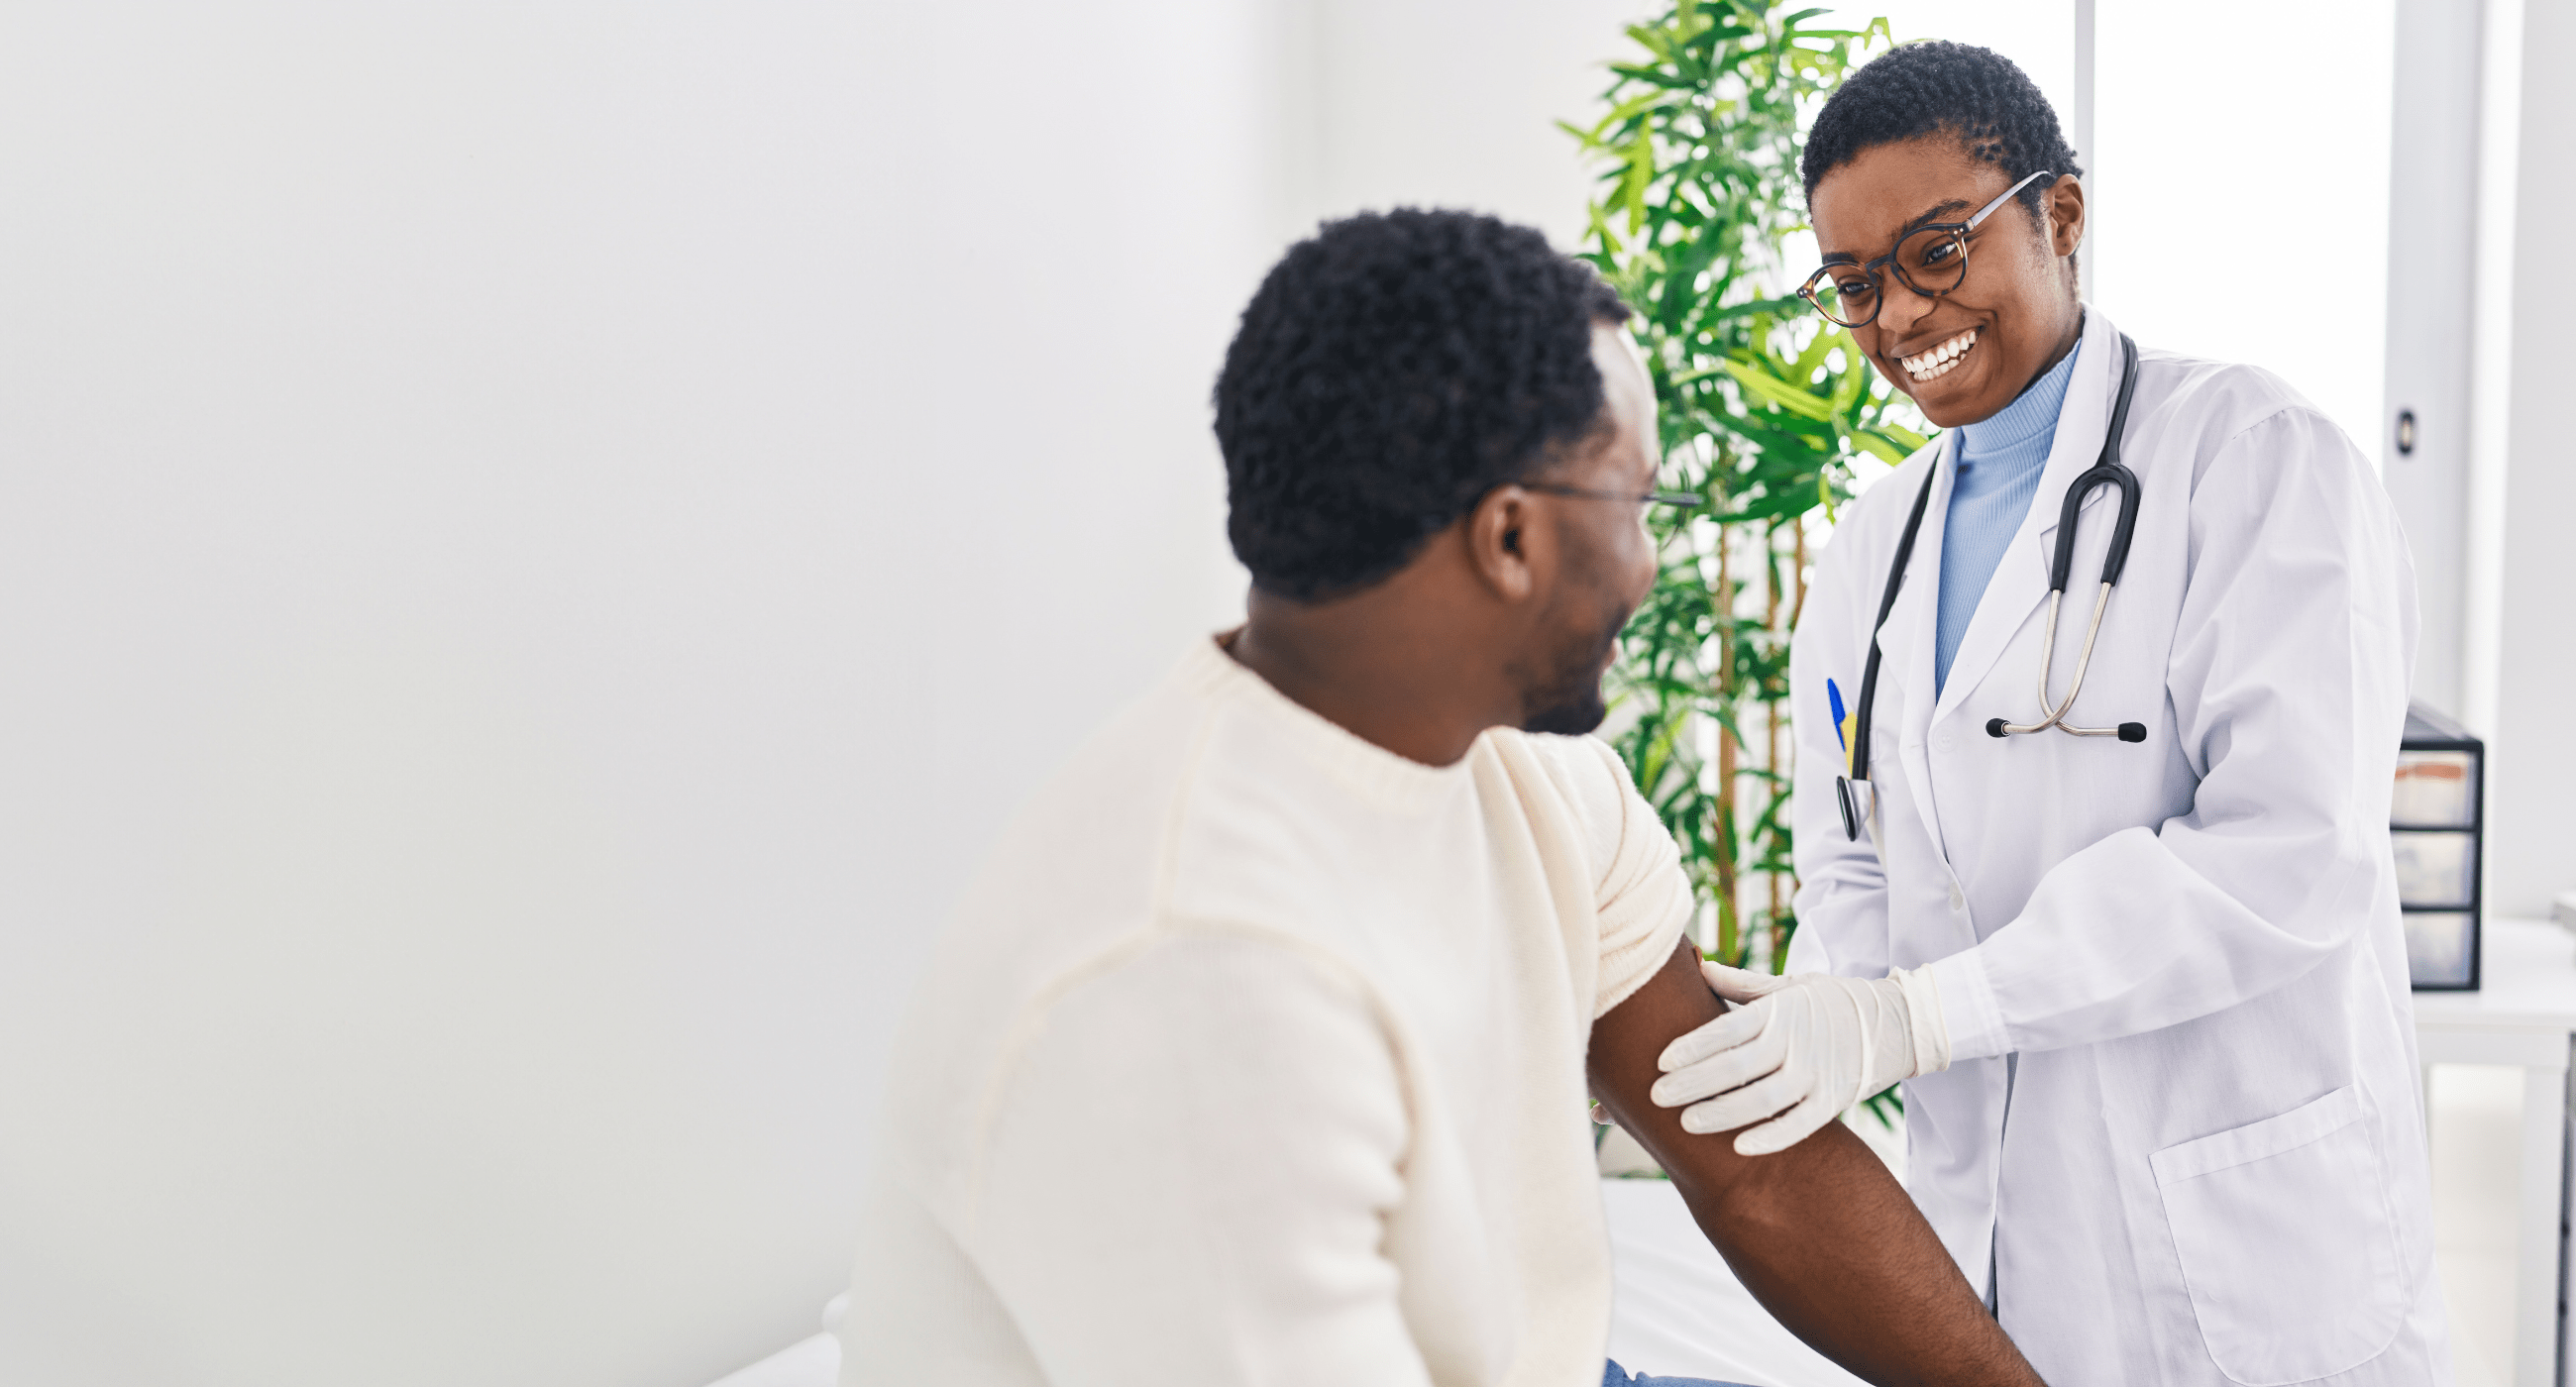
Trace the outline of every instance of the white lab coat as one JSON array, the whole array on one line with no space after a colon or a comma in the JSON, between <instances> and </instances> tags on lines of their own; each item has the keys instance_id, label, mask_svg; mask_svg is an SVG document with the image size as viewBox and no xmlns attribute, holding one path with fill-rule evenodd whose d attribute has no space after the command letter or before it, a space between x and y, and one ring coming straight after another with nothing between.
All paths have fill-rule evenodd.
<instances>
[{"instance_id":1,"label":"white lab coat","mask_svg":"<svg viewBox=\"0 0 2576 1387\"><path fill-rule=\"evenodd\" d=\"M1936 441L1846 509L1820 564L1793 647L1799 940L1790 965L1865 977L1931 963L1955 1049L1952 1068L1906 1084L1910 1192L1971 1280L2044 1378L2062 1384L2448 1384L2451 1370L2432 1258L2428 1178L2405 958L2386 823L2418 625L2411 564L2394 509L2367 462L2340 429L2269 373L2142 349L2123 458L2143 484L2134 544L2070 721L2146 724L2144 744L2050 733L1993 740L1986 721L2036 722L2049 560L2066 486L2096 461L2121 369L2116 329L2094 310L2034 504L1983 595L1937 699L1931 667L1944 521L1953 473ZM1882 843L1847 841L1831 783L1842 766L1824 687L1829 676L1855 700L1888 566L1918 487L1938 468L1906 580L1884 627L1872 756ZM2117 489L2102 487L2083 510L2051 689L2068 687L2116 511Z\"/></svg>"}]
</instances>

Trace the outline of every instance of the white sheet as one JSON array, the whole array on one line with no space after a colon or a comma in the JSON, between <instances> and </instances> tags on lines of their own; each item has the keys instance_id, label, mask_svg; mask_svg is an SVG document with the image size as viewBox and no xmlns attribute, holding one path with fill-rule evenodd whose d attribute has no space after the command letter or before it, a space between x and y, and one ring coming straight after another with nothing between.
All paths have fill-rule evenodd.
<instances>
[{"instance_id":1,"label":"white sheet","mask_svg":"<svg viewBox=\"0 0 2576 1387\"><path fill-rule=\"evenodd\" d=\"M840 1343L833 1333L820 1333L799 1342L767 1358L718 1380L709 1387L836 1387L840 1361Z\"/></svg>"},{"instance_id":2,"label":"white sheet","mask_svg":"<svg viewBox=\"0 0 2576 1387\"><path fill-rule=\"evenodd\" d=\"M1610 1342L1612 1356L1633 1373L1708 1378L1765 1387L1858 1387L1860 1381L1803 1345L1756 1303L1705 1239L1669 1180L1613 1178L1601 1182L1614 1254L1615 1298ZM718 1381L710 1387L835 1387L841 1346L829 1332L811 1337ZM825 1324L837 1323L840 1300L826 1311Z\"/></svg>"},{"instance_id":3,"label":"white sheet","mask_svg":"<svg viewBox=\"0 0 2576 1387\"><path fill-rule=\"evenodd\" d=\"M1610 1343L1612 1357L1631 1373L1702 1378L1767 1387L1860 1387L1861 1381L1798 1341L1752 1298L1696 1225L1674 1186L1665 1179L1613 1179L1601 1182L1614 1253L1616 1289Z\"/></svg>"}]
</instances>

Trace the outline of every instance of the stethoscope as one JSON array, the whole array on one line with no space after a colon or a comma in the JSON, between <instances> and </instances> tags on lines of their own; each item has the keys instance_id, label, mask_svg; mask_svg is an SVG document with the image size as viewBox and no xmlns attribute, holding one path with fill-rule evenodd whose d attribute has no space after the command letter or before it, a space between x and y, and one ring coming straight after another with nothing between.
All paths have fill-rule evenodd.
<instances>
[{"instance_id":1,"label":"stethoscope","mask_svg":"<svg viewBox=\"0 0 2576 1387\"><path fill-rule=\"evenodd\" d=\"M2122 436L2136 381L2137 349L2126 333L2120 334L2123 373L2103 446L2095 466L2075 478L2065 493L2055 542L2046 628L2038 677L2041 720L2027 725L2010 724L2000 717L1989 720L1985 730L1994 739L2055 729L2075 736L2114 737L2129 744L2145 741L2146 726L2133 721L2106 728L2080 727L2065 721L2082 687L2110 595L2119 580L2131 544L2142 491L2138 477L2120 461ZM1872 635L1851 738L1849 774L1836 779L1837 800L1848 838L1857 842L1866 823L1876 839L1876 802L1869 778L1872 714L1882 656L1876 631L1886 622L1901 588L1921 522L1940 472L1936 465L1917 494L1892 561ZM2078 520L2084 500L2096 487L2108 484L2120 489L2118 511L2089 624L2070 688L2063 701L2051 703L2048 684L2061 606L2071 576Z\"/></svg>"}]
</instances>

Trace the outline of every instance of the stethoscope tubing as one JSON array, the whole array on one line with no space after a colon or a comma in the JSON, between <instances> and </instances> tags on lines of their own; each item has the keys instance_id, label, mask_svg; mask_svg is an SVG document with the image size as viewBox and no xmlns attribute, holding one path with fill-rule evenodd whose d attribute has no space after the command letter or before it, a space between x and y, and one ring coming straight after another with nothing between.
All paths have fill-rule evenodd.
<instances>
[{"instance_id":1,"label":"stethoscope tubing","mask_svg":"<svg viewBox=\"0 0 2576 1387\"><path fill-rule=\"evenodd\" d=\"M2079 727L2064 720L2079 696L2111 594L2122 575L2131 546L2143 490L2137 475L2122 462L2122 441L2136 383L2138 354L2133 339L2121 333L2121 380L2097 464L2074 479L2064 495L2052 558L2049 605L2038 678L2041 721L2017 726L1995 717L1985 725L1989 735L1996 738L2055 729L2076 736L2115 737L2124 742L2143 742L2147 729L2135 721L2108 728ZM1936 462L1917 494L1893 557L1872 633L1851 738L1849 774L1838 783L1837 795L1848 838L1858 841L1863 821L1869 822L1875 840L1876 796L1867 786L1876 688L1882 662L1879 635L1901 590L1928 501L1941 473ZM2102 485L2112 485L2120 492L2115 523L2073 681L2063 701L2051 701L2048 686L2061 607L2071 577L2078 522L2085 500Z\"/></svg>"},{"instance_id":2,"label":"stethoscope tubing","mask_svg":"<svg viewBox=\"0 0 2576 1387\"><path fill-rule=\"evenodd\" d=\"M2052 560L2049 610L2037 684L2043 719L2030 725L2012 725L1999 718L1990 719L1985 728L1991 737L2034 734L2053 728L2078 736L2112 736L2124 741L2143 741L2145 728L2136 722L2105 728L2080 727L2065 720L2082 688L2109 599L2125 567L2142 498L2142 483L2121 459L2124 429L2136 382L2137 353L2133 340L2121 333L2122 378L2097 464L2073 480L2064 496ZM2062 702L2051 702L2048 685L2060 612L2070 577L2081 509L2090 492L2106 484L2119 490L2116 516L2093 609L2068 694Z\"/></svg>"},{"instance_id":3,"label":"stethoscope tubing","mask_svg":"<svg viewBox=\"0 0 2576 1387\"><path fill-rule=\"evenodd\" d=\"M1899 594L1931 492L1938 477L1937 463L1916 496L1898 544L1872 633L1852 736L1850 779L1865 782L1869 779L1870 737L1874 711L1875 691L1883 659L1878 634L1887 620Z\"/></svg>"}]
</instances>

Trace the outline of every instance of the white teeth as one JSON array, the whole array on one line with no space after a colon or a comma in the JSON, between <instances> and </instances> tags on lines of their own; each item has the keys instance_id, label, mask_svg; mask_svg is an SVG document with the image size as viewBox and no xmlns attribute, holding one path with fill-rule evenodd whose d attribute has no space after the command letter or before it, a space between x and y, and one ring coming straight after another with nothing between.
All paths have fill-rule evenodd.
<instances>
[{"instance_id":1,"label":"white teeth","mask_svg":"<svg viewBox=\"0 0 2576 1387\"><path fill-rule=\"evenodd\" d=\"M1900 363L1915 381L1926 381L1944 374L1976 341L1976 331L1972 329L1913 357L1900 359Z\"/></svg>"}]
</instances>

